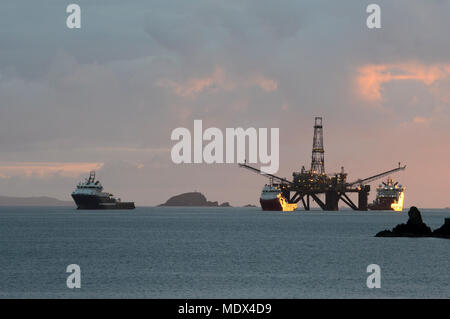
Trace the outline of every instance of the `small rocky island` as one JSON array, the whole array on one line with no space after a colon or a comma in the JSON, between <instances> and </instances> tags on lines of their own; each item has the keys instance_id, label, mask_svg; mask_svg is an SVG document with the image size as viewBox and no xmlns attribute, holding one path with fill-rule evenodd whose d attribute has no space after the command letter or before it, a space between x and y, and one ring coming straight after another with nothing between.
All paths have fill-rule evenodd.
<instances>
[{"instance_id":1,"label":"small rocky island","mask_svg":"<svg viewBox=\"0 0 450 319\"><path fill-rule=\"evenodd\" d=\"M439 228L433 231L433 237L445 238L449 238L450 240L450 218L446 218L445 221L444 225L443 225Z\"/></svg>"},{"instance_id":2,"label":"small rocky island","mask_svg":"<svg viewBox=\"0 0 450 319\"><path fill-rule=\"evenodd\" d=\"M165 203L158 206L179 206L200 207L231 207L230 202L225 202L219 205L218 201L208 201L204 195L199 192L189 192L178 195L171 197Z\"/></svg>"},{"instance_id":3,"label":"small rocky island","mask_svg":"<svg viewBox=\"0 0 450 319\"><path fill-rule=\"evenodd\" d=\"M385 230L377 233L375 237L429 237L450 238L450 218L446 218L444 225L437 229L432 231L430 227L426 225L423 221L419 210L414 206L412 206L408 213L409 218L406 224L403 223L398 225L391 230Z\"/></svg>"}]
</instances>

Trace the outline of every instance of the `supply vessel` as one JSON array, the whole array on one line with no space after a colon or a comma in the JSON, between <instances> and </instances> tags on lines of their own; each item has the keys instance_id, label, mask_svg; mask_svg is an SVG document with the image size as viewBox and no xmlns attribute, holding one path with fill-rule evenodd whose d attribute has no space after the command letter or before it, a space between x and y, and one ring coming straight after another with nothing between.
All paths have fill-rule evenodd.
<instances>
[{"instance_id":1,"label":"supply vessel","mask_svg":"<svg viewBox=\"0 0 450 319\"><path fill-rule=\"evenodd\" d=\"M376 198L373 203L368 205L369 210L387 210L402 211L404 203L404 187L397 182L394 183L392 179L388 177L387 181L379 185L376 189Z\"/></svg>"},{"instance_id":2,"label":"supply vessel","mask_svg":"<svg viewBox=\"0 0 450 319\"><path fill-rule=\"evenodd\" d=\"M118 198L113 197L113 195L107 192L103 192L103 187L100 181L96 180L95 172L93 170L85 181L79 183L76 188L71 194L76 204L78 209L87 209L91 210L104 209L134 209L135 207L134 202L123 202Z\"/></svg>"},{"instance_id":3,"label":"supply vessel","mask_svg":"<svg viewBox=\"0 0 450 319\"><path fill-rule=\"evenodd\" d=\"M297 208L297 203L289 203L287 199L283 196L281 191L279 187L272 185L265 185L262 190L260 201L261 206L262 210L275 211L284 211L291 212Z\"/></svg>"}]
</instances>

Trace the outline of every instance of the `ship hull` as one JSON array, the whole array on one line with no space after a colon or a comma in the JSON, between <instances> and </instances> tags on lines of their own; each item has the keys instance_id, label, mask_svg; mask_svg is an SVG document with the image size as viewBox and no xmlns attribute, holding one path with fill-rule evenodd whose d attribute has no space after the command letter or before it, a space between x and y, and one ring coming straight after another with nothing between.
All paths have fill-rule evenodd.
<instances>
[{"instance_id":1,"label":"ship hull","mask_svg":"<svg viewBox=\"0 0 450 319\"><path fill-rule=\"evenodd\" d=\"M271 185L265 185L263 188L260 199L260 203L263 210L268 211L280 211L291 212L297 208L297 204L288 202L285 197L282 196L280 189Z\"/></svg>"},{"instance_id":2,"label":"ship hull","mask_svg":"<svg viewBox=\"0 0 450 319\"><path fill-rule=\"evenodd\" d=\"M396 201L392 198L380 198L379 197L378 202L374 203L368 205L368 209L371 210L392 210L394 209L390 206Z\"/></svg>"},{"instance_id":3,"label":"ship hull","mask_svg":"<svg viewBox=\"0 0 450 319\"><path fill-rule=\"evenodd\" d=\"M266 199L260 198L260 203L263 211L278 211L291 212L297 209L297 204L289 203L282 197L279 198L270 199Z\"/></svg>"},{"instance_id":4,"label":"ship hull","mask_svg":"<svg viewBox=\"0 0 450 319\"><path fill-rule=\"evenodd\" d=\"M78 209L83 210L96 210L119 209L134 209L135 207L134 202L119 202L113 198L96 196L94 195L85 195L73 194L72 197Z\"/></svg>"},{"instance_id":5,"label":"ship hull","mask_svg":"<svg viewBox=\"0 0 450 319\"><path fill-rule=\"evenodd\" d=\"M260 203L262 208L262 210L269 211L282 211L283 209L278 198L274 198L276 199L260 199Z\"/></svg>"}]
</instances>

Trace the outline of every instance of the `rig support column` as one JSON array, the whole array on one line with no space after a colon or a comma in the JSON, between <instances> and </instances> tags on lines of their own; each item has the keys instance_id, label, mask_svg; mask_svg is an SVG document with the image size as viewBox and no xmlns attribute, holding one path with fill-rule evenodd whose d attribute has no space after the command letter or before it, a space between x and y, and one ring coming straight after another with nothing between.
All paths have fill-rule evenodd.
<instances>
[{"instance_id":1,"label":"rig support column","mask_svg":"<svg viewBox=\"0 0 450 319\"><path fill-rule=\"evenodd\" d=\"M338 206L339 196L337 192L335 191L331 191L331 190L326 192L325 197L326 206L326 210L333 211L337 211L339 210Z\"/></svg>"},{"instance_id":2,"label":"rig support column","mask_svg":"<svg viewBox=\"0 0 450 319\"><path fill-rule=\"evenodd\" d=\"M363 211L367 211L368 209L368 194L370 190L370 186L369 185L365 185L364 187L363 185L360 191L358 191L358 210Z\"/></svg>"},{"instance_id":3,"label":"rig support column","mask_svg":"<svg viewBox=\"0 0 450 319\"><path fill-rule=\"evenodd\" d=\"M291 202L290 191L285 189L284 188L281 192L283 197L287 199L286 200L290 203Z\"/></svg>"}]
</instances>

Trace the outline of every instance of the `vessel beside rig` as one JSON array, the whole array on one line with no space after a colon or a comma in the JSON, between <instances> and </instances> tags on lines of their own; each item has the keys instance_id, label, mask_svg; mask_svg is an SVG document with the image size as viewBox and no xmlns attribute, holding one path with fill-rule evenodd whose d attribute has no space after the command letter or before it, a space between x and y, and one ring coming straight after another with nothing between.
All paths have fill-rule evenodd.
<instances>
[{"instance_id":1,"label":"vessel beside rig","mask_svg":"<svg viewBox=\"0 0 450 319\"><path fill-rule=\"evenodd\" d=\"M100 182L95 180L95 173L93 170L90 174L89 178L85 179L85 181L79 183L76 188L72 193L72 197L76 204L78 209L87 209L91 210L106 209L134 209L135 207L134 202L123 202L118 198L113 197L113 194L108 193L103 191L103 187Z\"/></svg>"},{"instance_id":2,"label":"vessel beside rig","mask_svg":"<svg viewBox=\"0 0 450 319\"><path fill-rule=\"evenodd\" d=\"M294 211L297 207L297 203L289 203L286 198L282 194L281 190L278 186L270 185L265 185L262 190L260 201L261 206L263 210L274 211L285 211L289 212Z\"/></svg>"},{"instance_id":3,"label":"vessel beside rig","mask_svg":"<svg viewBox=\"0 0 450 319\"><path fill-rule=\"evenodd\" d=\"M376 190L376 199L367 207L371 210L387 210L402 211L404 203L404 192L405 190L403 186L398 184L398 182L394 183L392 179L389 177L386 182L382 182Z\"/></svg>"}]
</instances>

